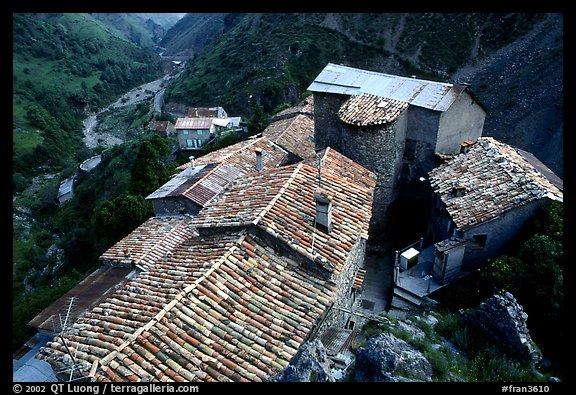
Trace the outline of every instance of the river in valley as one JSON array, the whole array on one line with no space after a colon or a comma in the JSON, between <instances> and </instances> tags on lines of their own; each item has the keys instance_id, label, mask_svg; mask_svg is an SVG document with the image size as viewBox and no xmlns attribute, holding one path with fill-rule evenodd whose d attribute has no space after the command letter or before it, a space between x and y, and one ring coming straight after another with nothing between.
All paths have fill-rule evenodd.
<instances>
[{"instance_id":1,"label":"river in valley","mask_svg":"<svg viewBox=\"0 0 576 395\"><path fill-rule=\"evenodd\" d=\"M99 146L108 147L123 143L122 139L109 133L100 133L95 130L98 122L97 116L109 110L135 104L154 98L151 105L154 105L154 111L160 113L165 88L179 75L168 74L163 77L153 81L144 84L133 89L121 96L118 100L107 107L92 115L84 119L83 124L84 142L87 148L93 149Z\"/></svg>"}]
</instances>

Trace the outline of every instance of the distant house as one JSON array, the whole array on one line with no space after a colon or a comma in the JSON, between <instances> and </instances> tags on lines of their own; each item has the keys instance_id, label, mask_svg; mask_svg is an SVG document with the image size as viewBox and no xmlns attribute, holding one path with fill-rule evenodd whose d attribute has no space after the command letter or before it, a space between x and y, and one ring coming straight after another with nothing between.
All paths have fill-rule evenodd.
<instances>
[{"instance_id":1,"label":"distant house","mask_svg":"<svg viewBox=\"0 0 576 395\"><path fill-rule=\"evenodd\" d=\"M187 117L192 118L217 118L221 119L224 118L228 118L227 112L225 111L223 107L218 106L216 107L188 107Z\"/></svg>"},{"instance_id":2,"label":"distant house","mask_svg":"<svg viewBox=\"0 0 576 395\"><path fill-rule=\"evenodd\" d=\"M354 289L361 287L363 263L376 176L333 150L327 149L320 160L327 165L319 169L309 164L301 163L250 173L238 178L193 219L189 216L165 216L152 218L104 254L106 261L134 268L130 280L71 324L67 331L41 349L38 358L48 361L57 371L69 366L69 350L78 350L74 355L76 377L96 381L266 381L286 368L303 343L335 325L341 327L358 319L349 312L355 297Z\"/></svg>"},{"instance_id":3,"label":"distant house","mask_svg":"<svg viewBox=\"0 0 576 395\"><path fill-rule=\"evenodd\" d=\"M60 206L73 198L75 177L70 177L60 182L57 199Z\"/></svg>"},{"instance_id":4,"label":"distant house","mask_svg":"<svg viewBox=\"0 0 576 395\"><path fill-rule=\"evenodd\" d=\"M215 136L215 129L211 118L206 117L198 118L177 118L175 126L176 134L177 132L178 143L181 150L201 150L203 146L210 142Z\"/></svg>"},{"instance_id":5,"label":"distant house","mask_svg":"<svg viewBox=\"0 0 576 395\"><path fill-rule=\"evenodd\" d=\"M489 137L481 137L464 152L456 155L430 172L430 182L434 192L434 204L430 218L428 238L436 243L436 249L433 275L439 283L444 284L459 276L463 272L475 269L489 258L500 255L507 244L514 239L527 221L532 218L539 207L551 200L563 202L563 181L559 178L530 153L510 146Z\"/></svg>"},{"instance_id":6,"label":"distant house","mask_svg":"<svg viewBox=\"0 0 576 395\"><path fill-rule=\"evenodd\" d=\"M163 137L167 137L171 135L175 132L175 127L173 123L169 121L154 121L151 125L151 129L152 131L157 133L161 136Z\"/></svg>"},{"instance_id":7,"label":"distant house","mask_svg":"<svg viewBox=\"0 0 576 395\"><path fill-rule=\"evenodd\" d=\"M481 136L486 114L485 110L467 86L404 77L358 69L329 63L320 73L308 88L314 96L315 149L320 150L330 146L367 168L377 173L379 179L375 197L373 223L383 224L389 204L400 194L426 200L430 192L419 180L437 165L437 154L457 154L463 145Z\"/></svg>"}]
</instances>

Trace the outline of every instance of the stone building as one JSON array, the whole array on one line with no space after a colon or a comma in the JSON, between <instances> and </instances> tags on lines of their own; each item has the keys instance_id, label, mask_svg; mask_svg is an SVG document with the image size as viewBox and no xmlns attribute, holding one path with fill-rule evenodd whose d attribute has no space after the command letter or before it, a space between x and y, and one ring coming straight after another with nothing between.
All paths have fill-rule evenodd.
<instances>
[{"instance_id":1,"label":"stone building","mask_svg":"<svg viewBox=\"0 0 576 395\"><path fill-rule=\"evenodd\" d=\"M441 283L446 283L459 276L463 272L473 270L490 258L500 255L508 243L514 239L529 219L534 217L537 209L548 201L563 201L563 181L559 178L530 153L500 142L490 137L481 137L464 152L456 155L430 172L430 182L434 192L434 203L431 211L427 239L435 243L435 259L433 275Z\"/></svg>"},{"instance_id":2,"label":"stone building","mask_svg":"<svg viewBox=\"0 0 576 395\"><path fill-rule=\"evenodd\" d=\"M467 86L402 77L358 69L329 63L307 89L314 93L315 149L320 150L329 146L376 173L378 177L374 206L373 225L383 225L387 209L399 194L427 200L430 190L420 180L437 165L438 155L458 153L465 146L476 140L482 133L486 111Z\"/></svg>"}]
</instances>

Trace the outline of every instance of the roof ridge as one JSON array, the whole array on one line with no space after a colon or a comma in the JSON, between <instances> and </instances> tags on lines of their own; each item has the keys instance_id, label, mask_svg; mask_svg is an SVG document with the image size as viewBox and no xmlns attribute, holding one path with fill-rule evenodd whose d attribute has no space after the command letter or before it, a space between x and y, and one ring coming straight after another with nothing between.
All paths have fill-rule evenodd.
<instances>
[{"instance_id":1,"label":"roof ridge","mask_svg":"<svg viewBox=\"0 0 576 395\"><path fill-rule=\"evenodd\" d=\"M135 261L134 264L143 272L148 270L144 268L138 264L146 257L150 255L156 248L159 244L163 242L168 236L172 234L178 229L185 226L183 223L184 221L183 220L188 218L187 214L183 217L182 217L180 222L167 232L164 235L161 239L156 242L153 246L149 248L147 252ZM161 218L157 216L156 216L155 218ZM177 244L177 245L181 244L181 242ZM164 256L166 255L161 255Z\"/></svg>"},{"instance_id":2,"label":"roof ridge","mask_svg":"<svg viewBox=\"0 0 576 395\"><path fill-rule=\"evenodd\" d=\"M161 321L164 316L180 301L197 287L203 281L226 261L231 254L239 248L246 237L246 229L240 231L238 238L234 244L212 264L210 268L203 272L201 276L190 284L186 286L177 293L169 303L168 303L144 325L140 327L134 332L123 342L107 355L100 359L96 358L93 362L89 375L90 378L94 378L98 365L107 365L111 361L125 348L137 339L143 332L148 330L153 327L156 323Z\"/></svg>"},{"instance_id":3,"label":"roof ridge","mask_svg":"<svg viewBox=\"0 0 576 395\"><path fill-rule=\"evenodd\" d=\"M252 224L257 226L260 221L272 208L280 197L281 197L293 181L300 170L303 167L304 163L300 162L296 167L289 178L282 186L276 195L272 199L268 204L256 217L252 222Z\"/></svg>"},{"instance_id":4,"label":"roof ridge","mask_svg":"<svg viewBox=\"0 0 576 395\"><path fill-rule=\"evenodd\" d=\"M218 163L217 164L214 168L207 172L204 176L200 178L183 192L182 193L181 195L185 195L193 188L198 184L203 181L209 176L222 166L225 163L222 161Z\"/></svg>"},{"instance_id":5,"label":"roof ridge","mask_svg":"<svg viewBox=\"0 0 576 395\"><path fill-rule=\"evenodd\" d=\"M294 123L299 116L303 115L299 113L296 113L295 116L293 116L285 119L287 119L291 121L289 123L281 134L273 141L271 140L274 144L278 145L278 141L288 130Z\"/></svg>"}]
</instances>

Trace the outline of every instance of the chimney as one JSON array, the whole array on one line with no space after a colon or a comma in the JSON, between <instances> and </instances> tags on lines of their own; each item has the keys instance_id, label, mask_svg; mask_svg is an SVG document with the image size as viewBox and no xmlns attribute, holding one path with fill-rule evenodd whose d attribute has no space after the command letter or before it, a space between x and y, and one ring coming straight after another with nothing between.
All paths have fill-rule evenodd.
<instances>
[{"instance_id":1,"label":"chimney","mask_svg":"<svg viewBox=\"0 0 576 395\"><path fill-rule=\"evenodd\" d=\"M190 156L189 158L190 164L190 168L193 169L195 168L195 158L194 156Z\"/></svg>"},{"instance_id":2,"label":"chimney","mask_svg":"<svg viewBox=\"0 0 576 395\"><path fill-rule=\"evenodd\" d=\"M321 190L317 190L314 194L314 198L316 207L316 216L315 220L317 228L327 233L330 233L332 229L331 214L332 207L332 203L331 199L326 192Z\"/></svg>"},{"instance_id":3,"label":"chimney","mask_svg":"<svg viewBox=\"0 0 576 395\"><path fill-rule=\"evenodd\" d=\"M262 150L258 148L255 150L256 156L256 171L261 171L263 167L262 160Z\"/></svg>"}]
</instances>

